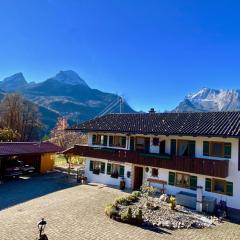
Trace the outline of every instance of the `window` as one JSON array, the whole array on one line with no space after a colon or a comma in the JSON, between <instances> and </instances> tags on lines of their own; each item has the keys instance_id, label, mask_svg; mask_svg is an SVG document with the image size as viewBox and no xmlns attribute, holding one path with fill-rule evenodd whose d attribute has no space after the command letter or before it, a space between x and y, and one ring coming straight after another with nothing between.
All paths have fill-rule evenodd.
<instances>
[{"instance_id":1,"label":"window","mask_svg":"<svg viewBox=\"0 0 240 240\"><path fill-rule=\"evenodd\" d=\"M225 192L225 182L224 180L214 179L213 184L213 190L212 188L213 192L214 192L222 194L226 193Z\"/></svg>"},{"instance_id":2,"label":"window","mask_svg":"<svg viewBox=\"0 0 240 240\"><path fill-rule=\"evenodd\" d=\"M156 168L152 168L152 177L158 177L158 169Z\"/></svg>"},{"instance_id":3,"label":"window","mask_svg":"<svg viewBox=\"0 0 240 240\"><path fill-rule=\"evenodd\" d=\"M195 141L182 140L178 140L178 155L181 156L188 156L195 157Z\"/></svg>"},{"instance_id":4,"label":"window","mask_svg":"<svg viewBox=\"0 0 240 240\"><path fill-rule=\"evenodd\" d=\"M117 164L112 164L108 163L107 166L107 173L109 176L110 174L112 178L124 177L124 173L125 169L124 166Z\"/></svg>"},{"instance_id":5,"label":"window","mask_svg":"<svg viewBox=\"0 0 240 240\"><path fill-rule=\"evenodd\" d=\"M109 146L113 146L113 136L109 136Z\"/></svg>"},{"instance_id":6,"label":"window","mask_svg":"<svg viewBox=\"0 0 240 240\"><path fill-rule=\"evenodd\" d=\"M218 179L214 179L206 178L205 181L205 191L219 193L217 194L222 194L226 195L233 196L233 183L231 182L227 182L226 180Z\"/></svg>"},{"instance_id":7,"label":"window","mask_svg":"<svg viewBox=\"0 0 240 240\"><path fill-rule=\"evenodd\" d=\"M175 185L175 172L169 172L169 176L168 183L170 185Z\"/></svg>"},{"instance_id":8,"label":"window","mask_svg":"<svg viewBox=\"0 0 240 240\"><path fill-rule=\"evenodd\" d=\"M203 144L203 155L206 156L210 156L224 158L231 158L231 143L216 142L212 142L204 141Z\"/></svg>"},{"instance_id":9,"label":"window","mask_svg":"<svg viewBox=\"0 0 240 240\"><path fill-rule=\"evenodd\" d=\"M94 173L92 174L96 174L99 175L101 173L105 173L105 164L104 162L96 161L90 161L90 169L88 169Z\"/></svg>"},{"instance_id":10,"label":"window","mask_svg":"<svg viewBox=\"0 0 240 240\"><path fill-rule=\"evenodd\" d=\"M109 146L112 146L125 148L126 146L126 137L124 136L109 136Z\"/></svg>"},{"instance_id":11,"label":"window","mask_svg":"<svg viewBox=\"0 0 240 240\"><path fill-rule=\"evenodd\" d=\"M115 164L112 164L112 166L111 177L116 178L118 178L119 174L119 165Z\"/></svg>"},{"instance_id":12,"label":"window","mask_svg":"<svg viewBox=\"0 0 240 240\"><path fill-rule=\"evenodd\" d=\"M212 156L217 157L222 157L223 147L222 143L212 143Z\"/></svg>"},{"instance_id":13,"label":"window","mask_svg":"<svg viewBox=\"0 0 240 240\"><path fill-rule=\"evenodd\" d=\"M136 150L142 152L144 152L145 144L145 138L141 137L137 137L136 140Z\"/></svg>"},{"instance_id":14,"label":"window","mask_svg":"<svg viewBox=\"0 0 240 240\"><path fill-rule=\"evenodd\" d=\"M153 146L158 146L159 144L159 138L153 138Z\"/></svg>"},{"instance_id":15,"label":"window","mask_svg":"<svg viewBox=\"0 0 240 240\"><path fill-rule=\"evenodd\" d=\"M171 155L176 155L176 140L175 139L171 139Z\"/></svg>"},{"instance_id":16,"label":"window","mask_svg":"<svg viewBox=\"0 0 240 240\"><path fill-rule=\"evenodd\" d=\"M95 145L102 145L106 146L107 145L108 137L107 135L93 135L92 138L92 144Z\"/></svg>"},{"instance_id":17,"label":"window","mask_svg":"<svg viewBox=\"0 0 240 240\"><path fill-rule=\"evenodd\" d=\"M130 150L134 151L135 149L135 138L134 137L130 137Z\"/></svg>"},{"instance_id":18,"label":"window","mask_svg":"<svg viewBox=\"0 0 240 240\"><path fill-rule=\"evenodd\" d=\"M190 186L190 175L183 174L179 173L177 173L176 182L176 186L182 187L185 188L189 188Z\"/></svg>"},{"instance_id":19,"label":"window","mask_svg":"<svg viewBox=\"0 0 240 240\"><path fill-rule=\"evenodd\" d=\"M183 188L188 188L194 190L198 189L197 188L197 177L186 174L181 173L169 172L169 175L168 184L171 185L177 186Z\"/></svg>"}]
</instances>

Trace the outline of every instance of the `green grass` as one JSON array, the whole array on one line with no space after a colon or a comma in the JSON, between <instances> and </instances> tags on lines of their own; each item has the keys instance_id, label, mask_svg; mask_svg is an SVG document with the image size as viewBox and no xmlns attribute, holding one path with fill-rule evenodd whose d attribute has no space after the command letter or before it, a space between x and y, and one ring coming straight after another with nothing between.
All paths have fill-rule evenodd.
<instances>
[{"instance_id":1,"label":"green grass","mask_svg":"<svg viewBox=\"0 0 240 240\"><path fill-rule=\"evenodd\" d=\"M54 165L57 166L59 166L67 164L67 161L65 157L63 157L65 156L61 154L57 154L55 157L54 161ZM71 158L71 163L74 164L82 164L82 163L84 159L84 158L79 156L75 156Z\"/></svg>"}]
</instances>

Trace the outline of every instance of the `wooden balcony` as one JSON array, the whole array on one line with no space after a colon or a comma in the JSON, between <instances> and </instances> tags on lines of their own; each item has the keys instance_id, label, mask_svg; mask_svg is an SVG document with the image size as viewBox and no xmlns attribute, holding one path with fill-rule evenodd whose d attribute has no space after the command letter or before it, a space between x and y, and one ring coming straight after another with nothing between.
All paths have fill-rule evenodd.
<instances>
[{"instance_id":1,"label":"wooden balcony","mask_svg":"<svg viewBox=\"0 0 240 240\"><path fill-rule=\"evenodd\" d=\"M80 146L76 145L75 147L65 151L64 153L66 153L88 157L93 158L106 159L111 161L124 162L146 166L168 169L172 170L205 175L215 177L225 178L228 176L229 162L228 160L216 160L199 158L183 157L166 155L150 154L142 154L135 151L124 150L101 148L97 148L85 146Z\"/></svg>"}]
</instances>

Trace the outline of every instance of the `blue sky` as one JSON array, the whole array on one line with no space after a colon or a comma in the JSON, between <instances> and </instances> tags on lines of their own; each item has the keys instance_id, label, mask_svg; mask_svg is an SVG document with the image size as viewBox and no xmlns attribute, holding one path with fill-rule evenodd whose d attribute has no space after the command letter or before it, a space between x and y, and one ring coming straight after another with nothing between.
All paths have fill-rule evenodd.
<instances>
[{"instance_id":1,"label":"blue sky","mask_svg":"<svg viewBox=\"0 0 240 240\"><path fill-rule=\"evenodd\" d=\"M240 88L240 1L210 0L164 0L137 0L95 0L0 0L0 79L20 71L23 72L28 81L41 81L56 74L60 70L72 69L76 71L91 87L123 95L135 110L147 110L151 107L161 111L174 108L185 95L204 87L231 89Z\"/></svg>"}]
</instances>

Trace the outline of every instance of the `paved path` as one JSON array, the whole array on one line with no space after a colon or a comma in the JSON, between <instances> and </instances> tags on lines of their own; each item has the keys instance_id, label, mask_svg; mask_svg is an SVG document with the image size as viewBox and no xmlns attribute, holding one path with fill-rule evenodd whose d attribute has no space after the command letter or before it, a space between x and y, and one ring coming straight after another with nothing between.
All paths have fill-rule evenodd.
<instances>
[{"instance_id":1,"label":"paved path","mask_svg":"<svg viewBox=\"0 0 240 240\"><path fill-rule=\"evenodd\" d=\"M36 223L41 217L45 217L48 221L48 225L46 230L49 240L76 240L81 239L86 240L111 239L118 240L122 239L126 240L169 239L185 240L190 239L218 240L223 239L240 239L240 225L236 225L231 223L225 223L222 225L211 229L195 230L181 230L165 233L156 233L137 227L112 221L104 215L104 208L106 204L112 202L115 197L122 193L118 190L106 187L92 186L87 185L77 186L69 186L63 189L55 188L56 191L10 207L0 211L0 240L25 240L36 239L37 234ZM57 181L53 174L53 178L48 177L48 182L44 182L48 188ZM37 180L29 180L29 184L34 188L38 189ZM15 187L13 183L7 183L10 192ZM24 189L18 189L19 193L23 192ZM31 181L36 182L34 187ZM0 185L1 195L3 192ZM39 177L38 181L42 181Z\"/></svg>"}]
</instances>

